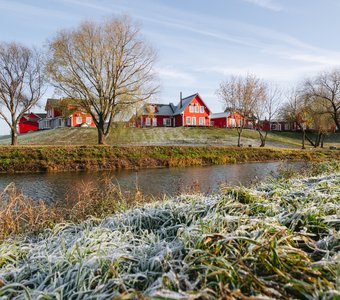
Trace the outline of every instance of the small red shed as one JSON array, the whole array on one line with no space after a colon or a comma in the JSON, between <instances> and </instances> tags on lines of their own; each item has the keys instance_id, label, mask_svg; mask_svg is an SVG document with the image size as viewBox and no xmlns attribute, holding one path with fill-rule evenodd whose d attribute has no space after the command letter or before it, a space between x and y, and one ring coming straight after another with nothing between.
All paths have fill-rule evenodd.
<instances>
[{"instance_id":1,"label":"small red shed","mask_svg":"<svg viewBox=\"0 0 340 300\"><path fill-rule=\"evenodd\" d=\"M18 126L18 130L19 134L21 134L33 131L38 131L39 129L39 121L45 118L46 118L46 113L29 113L25 114L20 118Z\"/></svg>"}]
</instances>

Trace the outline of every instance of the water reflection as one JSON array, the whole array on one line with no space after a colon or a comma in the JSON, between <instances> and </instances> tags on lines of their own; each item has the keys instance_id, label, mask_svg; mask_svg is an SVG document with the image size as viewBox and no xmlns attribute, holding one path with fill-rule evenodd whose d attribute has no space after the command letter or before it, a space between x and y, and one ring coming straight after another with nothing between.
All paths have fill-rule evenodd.
<instances>
[{"instance_id":1,"label":"water reflection","mask_svg":"<svg viewBox=\"0 0 340 300\"><path fill-rule=\"evenodd\" d=\"M12 175L4 174L0 175L0 190L3 190L6 186L12 182L27 195L35 199L44 199L48 201L61 200L65 199L65 195L74 196L76 190L80 190L90 184L104 189L102 178L108 178L119 185L122 191L130 191L135 190L137 186L143 193L157 196L165 194L172 195L192 190L198 190L204 193L210 193L217 192L221 184L236 185L241 184L247 186L262 180L268 176L275 176L282 165L280 162L270 162L268 163L254 163L197 167L177 168L147 169L136 171L128 170L114 171L86 172L47 173L31 174L16 174ZM282 164L288 167L297 169L302 167L303 163L291 162Z\"/></svg>"}]
</instances>

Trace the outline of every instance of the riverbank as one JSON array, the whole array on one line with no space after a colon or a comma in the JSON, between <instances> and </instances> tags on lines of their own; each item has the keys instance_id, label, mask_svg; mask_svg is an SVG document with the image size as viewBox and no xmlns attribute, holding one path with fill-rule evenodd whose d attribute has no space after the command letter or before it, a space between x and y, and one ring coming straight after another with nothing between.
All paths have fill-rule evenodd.
<instances>
[{"instance_id":1,"label":"riverbank","mask_svg":"<svg viewBox=\"0 0 340 300\"><path fill-rule=\"evenodd\" d=\"M340 186L340 172L325 168L332 174L316 177L274 181L263 184L256 189L248 189L241 187L229 188L216 195L184 195L164 201L148 204L114 214L103 219L89 219L79 224L69 223L59 224L37 236L17 236L7 240L0 245L0 298L53 298L68 299L72 297L132 299L136 298L165 299L186 299L190 298L211 299L223 298L242 299L253 297L276 299L336 299L340 296L337 284L338 261L339 221L337 217L338 197Z\"/></svg>"},{"instance_id":2,"label":"riverbank","mask_svg":"<svg viewBox=\"0 0 340 300\"><path fill-rule=\"evenodd\" d=\"M220 164L228 164L250 162L278 161L283 160L302 160L311 161L334 160L340 160L340 150L307 150L295 149L261 148L214 147L194 146L137 146L133 147L91 146L29 146L7 147L0 147L0 172L4 173L27 172L25 173L36 172L77 171L92 170L105 170L134 169L168 167L198 166Z\"/></svg>"},{"instance_id":3,"label":"riverbank","mask_svg":"<svg viewBox=\"0 0 340 300\"><path fill-rule=\"evenodd\" d=\"M237 130L230 128L215 128L211 127L207 128L193 127L157 127L153 128L114 128L106 140L106 145L117 146L141 146L145 145L162 146L183 145L200 146L233 146L237 145ZM19 144L24 145L97 145L97 130L94 128L59 128L57 129L40 131L23 134L18 137ZM267 142L267 147L294 148L301 148L301 132L286 132L272 131L268 133ZM255 130L245 129L242 134L241 143L245 146L252 145L253 147L260 145L259 133ZM325 139L325 147L333 146L340 147L340 134L328 134ZM3 145L10 145L10 137L1 137L0 142Z\"/></svg>"}]
</instances>

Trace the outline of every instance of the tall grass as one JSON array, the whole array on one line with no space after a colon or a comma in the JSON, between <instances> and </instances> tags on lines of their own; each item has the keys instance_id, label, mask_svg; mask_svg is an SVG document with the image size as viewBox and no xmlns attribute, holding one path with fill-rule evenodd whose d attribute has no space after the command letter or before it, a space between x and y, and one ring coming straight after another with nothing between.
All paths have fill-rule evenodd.
<instances>
[{"instance_id":1,"label":"tall grass","mask_svg":"<svg viewBox=\"0 0 340 300\"><path fill-rule=\"evenodd\" d=\"M83 184L76 189L72 196L67 196L65 201L51 203L41 200L35 200L26 196L12 184L8 185L0 195L0 242L8 236L18 234L36 234L47 228L52 228L55 224L69 222L78 223L90 217L95 218L102 218L115 213L144 203L150 201L156 201L150 196L146 196L141 193L137 187L131 192L122 192L119 186L107 178L103 178L99 185L95 185L91 183ZM97 187L102 186L103 188Z\"/></svg>"},{"instance_id":2,"label":"tall grass","mask_svg":"<svg viewBox=\"0 0 340 300\"><path fill-rule=\"evenodd\" d=\"M216 195L183 195L167 201L152 203L123 212L116 213L101 220L91 219L78 224L68 223L60 224L37 236L19 237L8 239L0 245L0 298L23 299L148 299L310 299L339 299L340 249L340 213L339 209L340 189L340 172L327 175L269 182L254 189L240 187L228 188Z\"/></svg>"}]
</instances>

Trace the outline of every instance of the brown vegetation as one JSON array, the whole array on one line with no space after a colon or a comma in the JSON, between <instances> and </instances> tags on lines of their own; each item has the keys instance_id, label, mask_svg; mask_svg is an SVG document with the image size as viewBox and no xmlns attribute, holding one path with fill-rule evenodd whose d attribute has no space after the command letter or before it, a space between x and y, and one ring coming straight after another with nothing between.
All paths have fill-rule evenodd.
<instances>
[{"instance_id":1,"label":"brown vegetation","mask_svg":"<svg viewBox=\"0 0 340 300\"><path fill-rule=\"evenodd\" d=\"M0 241L13 234L32 233L36 234L40 232L44 229L49 228L58 223L71 222L78 223L90 217L97 218L103 218L107 216L147 202L155 200L150 196L146 197L137 188L131 192L122 192L119 187L108 180L103 178L103 189L95 187L90 184L79 187L76 192L76 196L72 197L67 197L65 201L49 204L43 200L35 200L26 196L16 188L14 184L10 184L0 195Z\"/></svg>"},{"instance_id":2,"label":"brown vegetation","mask_svg":"<svg viewBox=\"0 0 340 300\"><path fill-rule=\"evenodd\" d=\"M310 150L267 148L248 148L226 147L172 146L150 146L128 147L94 146L25 146L20 147L0 147L0 172L4 173L13 172L42 172L65 171L100 170L132 169L141 168L174 167L250 162L272 161L285 160L301 160L316 161L334 159L340 159L340 151L320 150Z\"/></svg>"}]
</instances>

